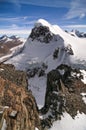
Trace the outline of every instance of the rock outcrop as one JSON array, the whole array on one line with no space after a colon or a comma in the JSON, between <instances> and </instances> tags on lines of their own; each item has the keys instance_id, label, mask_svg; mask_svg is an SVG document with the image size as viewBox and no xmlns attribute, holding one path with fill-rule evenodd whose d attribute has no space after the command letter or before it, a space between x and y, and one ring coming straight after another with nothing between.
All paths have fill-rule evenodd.
<instances>
[{"instance_id":1,"label":"rock outcrop","mask_svg":"<svg viewBox=\"0 0 86 130\"><path fill-rule=\"evenodd\" d=\"M31 37L32 41L36 40L41 42L48 43L49 43L53 40L55 42L59 41L59 40L63 42L63 40L61 36L60 35L56 35L51 32L49 28L50 27L45 26L41 26L41 25L37 27L35 27L33 28L31 33L29 37L30 39Z\"/></svg>"},{"instance_id":2,"label":"rock outcrop","mask_svg":"<svg viewBox=\"0 0 86 130\"><path fill-rule=\"evenodd\" d=\"M39 41L42 42L49 43L53 38L53 36L51 32L50 34L49 28L45 26L41 26L37 27L34 27L32 30L31 34L30 35L30 39L31 37L33 41L34 39Z\"/></svg>"},{"instance_id":3,"label":"rock outcrop","mask_svg":"<svg viewBox=\"0 0 86 130\"><path fill-rule=\"evenodd\" d=\"M3 79L7 79L15 84L23 87L27 89L28 89L28 83L27 74L25 72L17 70L15 70L15 67L11 64L0 64L0 75Z\"/></svg>"},{"instance_id":4,"label":"rock outcrop","mask_svg":"<svg viewBox=\"0 0 86 130\"><path fill-rule=\"evenodd\" d=\"M15 70L14 66L10 65L5 65L1 64L0 67L0 130L2 130L3 127L6 127L3 129L8 130L35 130L35 128L41 129L39 116L37 106L34 98L32 94L32 92L27 90L27 84L26 75L22 72Z\"/></svg>"},{"instance_id":5,"label":"rock outcrop","mask_svg":"<svg viewBox=\"0 0 86 130\"><path fill-rule=\"evenodd\" d=\"M66 111L68 113L74 118L77 114L78 110L81 114L82 112L86 114L86 105L82 99L82 95L81 94L82 92L86 93L86 86L81 80L82 76L80 71L76 69L72 69L72 68L66 65L60 65L57 69L50 71L47 76L47 86L45 99L45 103L44 107L40 110L40 112L43 116L42 127L45 128L50 128L52 125L53 121L60 119L62 114Z\"/></svg>"}]
</instances>

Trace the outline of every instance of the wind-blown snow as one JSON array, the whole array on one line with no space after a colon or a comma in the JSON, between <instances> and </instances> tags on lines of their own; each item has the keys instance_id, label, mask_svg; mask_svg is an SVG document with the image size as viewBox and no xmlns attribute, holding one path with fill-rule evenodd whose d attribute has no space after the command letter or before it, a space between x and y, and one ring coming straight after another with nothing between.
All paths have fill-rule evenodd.
<instances>
[{"instance_id":1,"label":"wind-blown snow","mask_svg":"<svg viewBox=\"0 0 86 130\"><path fill-rule=\"evenodd\" d=\"M43 26L47 26L50 27L52 25L50 24L45 20L43 19L39 19L35 24L35 27Z\"/></svg>"}]
</instances>

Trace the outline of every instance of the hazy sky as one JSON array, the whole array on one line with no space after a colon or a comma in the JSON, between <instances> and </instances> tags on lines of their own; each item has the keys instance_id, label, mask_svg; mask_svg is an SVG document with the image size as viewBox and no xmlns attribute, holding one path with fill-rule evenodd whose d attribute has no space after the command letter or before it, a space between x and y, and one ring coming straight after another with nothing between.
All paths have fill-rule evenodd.
<instances>
[{"instance_id":1,"label":"hazy sky","mask_svg":"<svg viewBox=\"0 0 86 130\"><path fill-rule=\"evenodd\" d=\"M61 28L66 29L72 30L73 29L78 29L86 32L86 0L0 0L0 34L14 34L29 35L30 31L34 24L36 20L42 18L49 21L52 24L56 24L60 26Z\"/></svg>"}]
</instances>

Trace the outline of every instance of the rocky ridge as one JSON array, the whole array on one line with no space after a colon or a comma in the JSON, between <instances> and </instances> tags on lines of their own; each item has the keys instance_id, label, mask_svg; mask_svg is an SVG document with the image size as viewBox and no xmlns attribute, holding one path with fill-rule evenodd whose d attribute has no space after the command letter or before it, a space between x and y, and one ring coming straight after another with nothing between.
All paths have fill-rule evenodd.
<instances>
[{"instance_id":1,"label":"rocky ridge","mask_svg":"<svg viewBox=\"0 0 86 130\"><path fill-rule=\"evenodd\" d=\"M27 78L25 73L20 71L15 70L14 66L12 65L7 65L1 64L0 67L0 129L2 130L4 126L5 128L3 129L8 130L35 130L35 128L39 128L39 130L41 129L37 106L34 98L32 94L32 92L27 90Z\"/></svg>"},{"instance_id":2,"label":"rocky ridge","mask_svg":"<svg viewBox=\"0 0 86 130\"><path fill-rule=\"evenodd\" d=\"M53 40L53 41L57 41L61 39L62 41L62 38L58 35L54 35L51 31L50 33L49 27L40 25L40 26L37 27L37 26L33 28L29 37L30 39L31 37L32 41L36 40L40 42L49 43Z\"/></svg>"},{"instance_id":3,"label":"rocky ridge","mask_svg":"<svg viewBox=\"0 0 86 130\"><path fill-rule=\"evenodd\" d=\"M75 117L77 114L77 112L84 113L86 114L86 105L82 99L82 97L81 93L86 93L86 86L81 80L82 76L81 72L77 69L73 69L69 66L65 65L62 64L54 70L50 71L47 76L47 85L45 99L45 103L44 107L40 110L40 112L42 115L44 120L42 122L42 126L45 130L51 127L54 121L57 120L61 119L61 115L62 116L64 112L66 112L70 114L72 118L76 118Z\"/></svg>"},{"instance_id":4,"label":"rocky ridge","mask_svg":"<svg viewBox=\"0 0 86 130\"><path fill-rule=\"evenodd\" d=\"M23 50L24 48L25 39L21 38L17 36L13 36L9 37L6 35L2 35L4 36L0 37L0 63L5 61L9 59L11 57L17 54Z\"/></svg>"}]
</instances>

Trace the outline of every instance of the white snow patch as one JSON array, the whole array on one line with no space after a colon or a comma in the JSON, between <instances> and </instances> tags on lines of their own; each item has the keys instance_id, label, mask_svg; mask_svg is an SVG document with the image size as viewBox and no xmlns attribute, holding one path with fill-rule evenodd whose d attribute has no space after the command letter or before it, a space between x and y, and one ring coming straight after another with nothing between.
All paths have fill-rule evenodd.
<instances>
[{"instance_id":1,"label":"white snow patch","mask_svg":"<svg viewBox=\"0 0 86 130\"><path fill-rule=\"evenodd\" d=\"M4 69L2 68L0 68L0 71L4 71Z\"/></svg>"},{"instance_id":2,"label":"white snow patch","mask_svg":"<svg viewBox=\"0 0 86 130\"><path fill-rule=\"evenodd\" d=\"M64 76L65 70L62 69L61 71L60 69L58 70L62 76L63 74Z\"/></svg>"},{"instance_id":3,"label":"white snow patch","mask_svg":"<svg viewBox=\"0 0 86 130\"><path fill-rule=\"evenodd\" d=\"M4 118L3 124L1 130L6 130L7 126L6 121Z\"/></svg>"},{"instance_id":4,"label":"white snow patch","mask_svg":"<svg viewBox=\"0 0 86 130\"><path fill-rule=\"evenodd\" d=\"M0 106L0 113L3 113L4 110L10 108L7 106Z\"/></svg>"},{"instance_id":5,"label":"white snow patch","mask_svg":"<svg viewBox=\"0 0 86 130\"><path fill-rule=\"evenodd\" d=\"M83 100L86 105L86 93L81 93L82 97Z\"/></svg>"},{"instance_id":6,"label":"white snow patch","mask_svg":"<svg viewBox=\"0 0 86 130\"><path fill-rule=\"evenodd\" d=\"M86 84L86 71L84 70L80 70L81 74L82 72L83 78L84 79L81 79L84 84Z\"/></svg>"},{"instance_id":7,"label":"white snow patch","mask_svg":"<svg viewBox=\"0 0 86 130\"><path fill-rule=\"evenodd\" d=\"M36 126L35 130L39 130Z\"/></svg>"},{"instance_id":8,"label":"white snow patch","mask_svg":"<svg viewBox=\"0 0 86 130\"><path fill-rule=\"evenodd\" d=\"M5 47L2 45L1 48L2 49Z\"/></svg>"},{"instance_id":9,"label":"white snow patch","mask_svg":"<svg viewBox=\"0 0 86 130\"><path fill-rule=\"evenodd\" d=\"M53 128L48 129L51 130L86 130L86 115L82 113L83 114L78 113L78 115L74 118L76 119L72 119L72 118L68 113L64 113L61 119L62 120L59 120L55 122L54 123L52 127Z\"/></svg>"},{"instance_id":10,"label":"white snow patch","mask_svg":"<svg viewBox=\"0 0 86 130\"><path fill-rule=\"evenodd\" d=\"M30 78L28 81L29 84L28 88L31 89L34 96L36 100L37 104L39 108L39 109L43 107L44 105L45 99L46 85L46 76L41 77L35 76L34 78Z\"/></svg>"},{"instance_id":11,"label":"white snow patch","mask_svg":"<svg viewBox=\"0 0 86 130\"><path fill-rule=\"evenodd\" d=\"M10 114L11 117L15 117L17 113L17 111L12 111Z\"/></svg>"},{"instance_id":12,"label":"white snow patch","mask_svg":"<svg viewBox=\"0 0 86 130\"><path fill-rule=\"evenodd\" d=\"M6 43L10 41L12 41L12 39L8 38L7 38L5 42Z\"/></svg>"}]
</instances>

